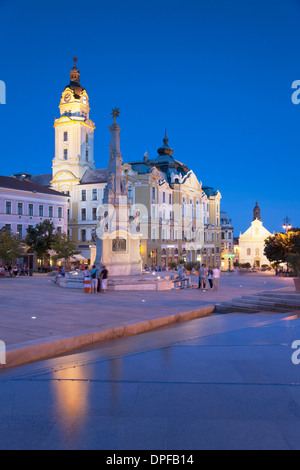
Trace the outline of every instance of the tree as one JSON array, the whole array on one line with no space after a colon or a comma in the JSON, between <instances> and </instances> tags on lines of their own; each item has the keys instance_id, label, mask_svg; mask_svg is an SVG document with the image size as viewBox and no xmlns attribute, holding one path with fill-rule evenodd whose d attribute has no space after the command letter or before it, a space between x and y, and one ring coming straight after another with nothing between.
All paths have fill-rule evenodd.
<instances>
[{"instance_id":1,"label":"tree","mask_svg":"<svg viewBox=\"0 0 300 470\"><path fill-rule=\"evenodd\" d=\"M265 241L265 246L264 253L270 262L277 263L275 264L288 262L288 256L291 254L300 254L300 229L293 229L283 233L278 233L274 235L268 237Z\"/></svg>"},{"instance_id":2,"label":"tree","mask_svg":"<svg viewBox=\"0 0 300 470\"><path fill-rule=\"evenodd\" d=\"M42 265L44 264L44 260L49 260L49 251L52 247L54 241L55 235L55 227L53 223L49 220L45 220L34 227L27 229L27 234L25 238L25 243L36 253L38 258L42 260Z\"/></svg>"},{"instance_id":3,"label":"tree","mask_svg":"<svg viewBox=\"0 0 300 470\"><path fill-rule=\"evenodd\" d=\"M294 276L297 277L300 275L300 254L298 253L292 253L287 256L287 261L288 263L292 268Z\"/></svg>"},{"instance_id":4,"label":"tree","mask_svg":"<svg viewBox=\"0 0 300 470\"><path fill-rule=\"evenodd\" d=\"M51 246L54 251L56 252L55 259L59 259L63 258L65 261L65 267L68 259L76 254L80 254L81 253L77 249L76 243L65 233L56 233L54 237L54 240Z\"/></svg>"},{"instance_id":5,"label":"tree","mask_svg":"<svg viewBox=\"0 0 300 470\"><path fill-rule=\"evenodd\" d=\"M11 263L15 262L23 253L23 245L24 241L17 235L15 235L9 230L2 228L0 231L0 257L4 262Z\"/></svg>"}]
</instances>

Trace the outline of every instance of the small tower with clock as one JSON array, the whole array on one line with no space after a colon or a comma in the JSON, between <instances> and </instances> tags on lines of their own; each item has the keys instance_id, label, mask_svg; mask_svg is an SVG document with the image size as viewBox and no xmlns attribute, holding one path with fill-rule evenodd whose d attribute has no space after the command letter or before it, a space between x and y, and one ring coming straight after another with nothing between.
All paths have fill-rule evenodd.
<instances>
[{"instance_id":1,"label":"small tower with clock","mask_svg":"<svg viewBox=\"0 0 300 470\"><path fill-rule=\"evenodd\" d=\"M73 66L70 72L70 82L64 89L62 93L59 106L60 112L60 117L54 121L55 135L55 156L53 160L52 185L59 190L64 190L61 184L67 180L80 181L87 170L95 168L94 155L94 132L95 126L89 117L89 97L84 87L80 83L80 73L77 67L77 58L75 57Z\"/></svg>"}]
</instances>

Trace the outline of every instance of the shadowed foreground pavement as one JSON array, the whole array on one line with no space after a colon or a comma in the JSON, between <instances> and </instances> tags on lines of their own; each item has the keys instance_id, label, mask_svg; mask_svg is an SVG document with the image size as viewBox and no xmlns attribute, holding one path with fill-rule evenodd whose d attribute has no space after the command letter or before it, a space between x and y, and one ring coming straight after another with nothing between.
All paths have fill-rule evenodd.
<instances>
[{"instance_id":1,"label":"shadowed foreground pavement","mask_svg":"<svg viewBox=\"0 0 300 470\"><path fill-rule=\"evenodd\" d=\"M104 342L63 357L0 371L0 449L101 449L114 451L127 450L260 449L300 449L300 367L292 363L292 342L300 338L300 324L297 315L269 314L265 313L252 315L231 314L217 315L177 324L140 335Z\"/></svg>"}]
</instances>

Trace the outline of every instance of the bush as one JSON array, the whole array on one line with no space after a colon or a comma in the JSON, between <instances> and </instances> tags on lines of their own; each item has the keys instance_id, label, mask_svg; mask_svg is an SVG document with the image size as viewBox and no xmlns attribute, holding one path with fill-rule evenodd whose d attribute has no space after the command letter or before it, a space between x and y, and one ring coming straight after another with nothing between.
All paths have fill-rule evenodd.
<instances>
[{"instance_id":1,"label":"bush","mask_svg":"<svg viewBox=\"0 0 300 470\"><path fill-rule=\"evenodd\" d=\"M251 268L251 264L249 262L241 264L242 269L243 268L247 268L247 269Z\"/></svg>"},{"instance_id":2,"label":"bush","mask_svg":"<svg viewBox=\"0 0 300 470\"><path fill-rule=\"evenodd\" d=\"M192 271L193 267L194 267L194 263L190 262L185 265L187 266L185 266L187 271Z\"/></svg>"},{"instance_id":3,"label":"bush","mask_svg":"<svg viewBox=\"0 0 300 470\"><path fill-rule=\"evenodd\" d=\"M177 265L175 262L169 262L168 265L169 268L174 269L178 266Z\"/></svg>"}]
</instances>

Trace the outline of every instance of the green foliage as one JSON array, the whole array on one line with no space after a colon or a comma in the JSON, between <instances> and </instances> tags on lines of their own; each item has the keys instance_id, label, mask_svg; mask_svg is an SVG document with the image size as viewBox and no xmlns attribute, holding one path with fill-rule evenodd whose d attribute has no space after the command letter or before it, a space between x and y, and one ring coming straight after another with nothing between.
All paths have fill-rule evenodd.
<instances>
[{"instance_id":1,"label":"green foliage","mask_svg":"<svg viewBox=\"0 0 300 470\"><path fill-rule=\"evenodd\" d=\"M13 263L23 254L23 240L19 238L19 236L14 234L10 231L3 228L0 232L0 257L4 262Z\"/></svg>"},{"instance_id":2,"label":"green foliage","mask_svg":"<svg viewBox=\"0 0 300 470\"><path fill-rule=\"evenodd\" d=\"M25 238L25 242L37 255L37 257L43 260L46 259L48 260L50 256L48 251L52 249L52 245L55 239L55 227L53 223L48 220L46 220L33 227L27 229L27 234Z\"/></svg>"},{"instance_id":3,"label":"green foliage","mask_svg":"<svg viewBox=\"0 0 300 470\"><path fill-rule=\"evenodd\" d=\"M169 262L168 264L169 268L174 269L177 267L177 263L175 262Z\"/></svg>"},{"instance_id":4,"label":"green foliage","mask_svg":"<svg viewBox=\"0 0 300 470\"><path fill-rule=\"evenodd\" d=\"M67 234L63 233L56 233L54 237L54 241L51 245L52 250L56 251L56 256L52 257L55 259L65 259L65 264L69 258L76 254L81 254L79 253L81 252L76 249L77 248L76 244Z\"/></svg>"},{"instance_id":5,"label":"green foliage","mask_svg":"<svg viewBox=\"0 0 300 470\"><path fill-rule=\"evenodd\" d=\"M292 269L295 277L299 277L300 273L300 253L292 253L287 256L287 262Z\"/></svg>"},{"instance_id":6,"label":"green foliage","mask_svg":"<svg viewBox=\"0 0 300 470\"><path fill-rule=\"evenodd\" d=\"M196 263L188 262L185 267L187 271L192 271L193 268L195 264Z\"/></svg>"},{"instance_id":7,"label":"green foliage","mask_svg":"<svg viewBox=\"0 0 300 470\"><path fill-rule=\"evenodd\" d=\"M240 265L243 269L244 268L250 269L251 268L251 264L248 262L246 263L244 263Z\"/></svg>"},{"instance_id":8,"label":"green foliage","mask_svg":"<svg viewBox=\"0 0 300 470\"><path fill-rule=\"evenodd\" d=\"M264 253L267 258L270 262L278 264L278 263L287 262L288 255L300 253L300 229L295 229L289 231L285 233L278 233L274 235L268 237L265 241L265 246Z\"/></svg>"}]
</instances>

